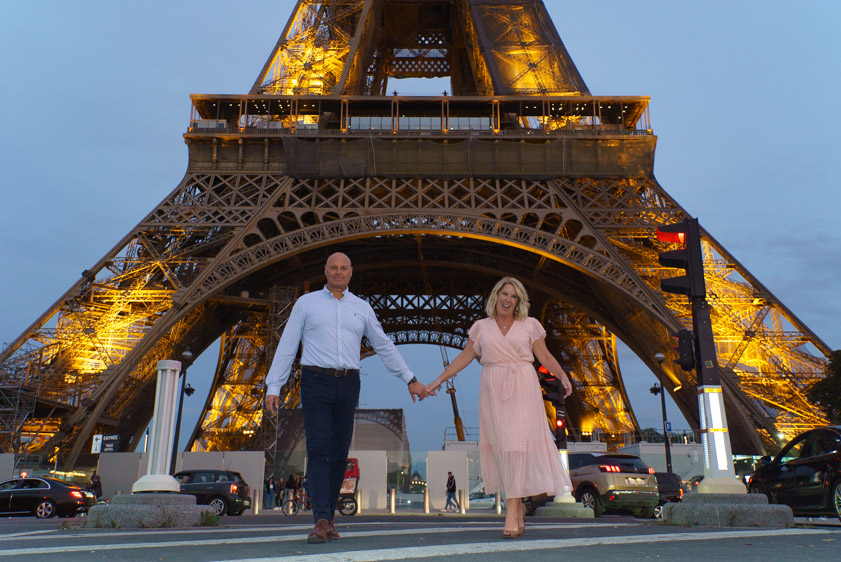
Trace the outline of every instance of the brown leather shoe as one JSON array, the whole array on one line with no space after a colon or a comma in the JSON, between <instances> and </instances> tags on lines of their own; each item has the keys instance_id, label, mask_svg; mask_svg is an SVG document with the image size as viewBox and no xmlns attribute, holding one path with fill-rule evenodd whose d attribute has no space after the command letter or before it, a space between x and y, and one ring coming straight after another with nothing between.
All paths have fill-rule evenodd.
<instances>
[{"instance_id":1,"label":"brown leather shoe","mask_svg":"<svg viewBox=\"0 0 841 562\"><path fill-rule=\"evenodd\" d=\"M329 533L330 531L329 538L331 540L337 540L341 538L339 533L337 531L333 520L329 520Z\"/></svg>"},{"instance_id":2,"label":"brown leather shoe","mask_svg":"<svg viewBox=\"0 0 841 562\"><path fill-rule=\"evenodd\" d=\"M319 519L316 523L314 530L307 536L307 542L311 544L324 543L330 540L330 521L323 519Z\"/></svg>"}]
</instances>

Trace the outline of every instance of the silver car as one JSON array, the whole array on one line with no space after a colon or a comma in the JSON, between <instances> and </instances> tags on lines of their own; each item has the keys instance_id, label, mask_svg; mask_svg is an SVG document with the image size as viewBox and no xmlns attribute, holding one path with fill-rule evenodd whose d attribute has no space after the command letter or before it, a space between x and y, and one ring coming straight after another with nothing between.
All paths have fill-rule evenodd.
<instances>
[{"instance_id":1,"label":"silver car","mask_svg":"<svg viewBox=\"0 0 841 562\"><path fill-rule=\"evenodd\" d=\"M469 505L470 509L493 509L495 506L495 494L488 494L483 491L478 491L470 494L469 497ZM504 510L505 504L504 498L501 498L501 505Z\"/></svg>"}]
</instances>

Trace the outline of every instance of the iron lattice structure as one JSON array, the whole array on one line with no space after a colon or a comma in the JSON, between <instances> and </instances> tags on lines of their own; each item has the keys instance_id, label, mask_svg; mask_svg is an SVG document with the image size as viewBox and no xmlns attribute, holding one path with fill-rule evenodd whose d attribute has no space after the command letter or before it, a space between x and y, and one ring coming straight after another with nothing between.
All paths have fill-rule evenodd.
<instances>
[{"instance_id":1,"label":"iron lattice structure","mask_svg":"<svg viewBox=\"0 0 841 562\"><path fill-rule=\"evenodd\" d=\"M17 427L4 443L20 452L51 452L58 446L64 465L77 464L95 432L120 433L123 451L136 445L151 416L156 362L189 349L198 355L220 336L223 342L211 392L190 444L194 451L293 444L301 432L287 426L298 400L295 376L284 390L284 419L264 420L259 408L267 364L293 298L276 292L321 286L326 255L340 249L354 258L354 290L371 302L394 341L462 347L471 323L482 316L485 295L498 277L514 273L527 284L535 313L548 328L550 349L573 368L576 391L568 404L570 426L583 432L620 433L639 430L623 384L615 345L618 337L657 374L653 353L665 351L664 384L689 423L699 427L695 378L675 364L669 334L691 324L685 299L660 293L659 280L670 274L658 265L657 226L678 221L688 214L657 182L652 172L656 140L648 120L648 97L590 96L540 1L462 0L300 1L250 93L240 96L194 95L188 130L189 162L184 179L157 207L0 354L4 387L38 389L32 414L6 413L3 427ZM824 373L829 348L708 233L702 232L713 325L734 451L761 452L781 433L788 435L826 422L803 392ZM436 97L384 96L389 76L451 76L453 94Z\"/></svg>"}]
</instances>

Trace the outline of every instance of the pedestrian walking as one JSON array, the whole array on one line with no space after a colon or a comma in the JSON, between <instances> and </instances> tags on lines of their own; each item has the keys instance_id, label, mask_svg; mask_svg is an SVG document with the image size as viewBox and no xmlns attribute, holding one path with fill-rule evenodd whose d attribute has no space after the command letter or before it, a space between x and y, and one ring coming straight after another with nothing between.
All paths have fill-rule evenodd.
<instances>
[{"instance_id":1,"label":"pedestrian walking","mask_svg":"<svg viewBox=\"0 0 841 562\"><path fill-rule=\"evenodd\" d=\"M521 498L545 493L556 495L571 490L570 478L563 465L545 416L541 389L533 363L535 358L561 381L567 397L573 390L567 375L546 346L544 329L536 319L528 317L529 300L524 287L520 281L512 277L506 277L497 282L489 297L486 308L488 317L475 322L469 331L466 347L434 382L426 388L433 396L444 382L458 373L478 357L482 367L479 401L481 470L486 493L504 492L506 497L506 515L503 538L516 538L524 533L524 507Z\"/></svg>"},{"instance_id":2,"label":"pedestrian walking","mask_svg":"<svg viewBox=\"0 0 841 562\"><path fill-rule=\"evenodd\" d=\"M400 355L391 339L385 334L370 304L348 291L352 270L350 258L341 252L328 256L325 267L326 284L323 289L306 294L297 300L286 324L266 379L267 387L266 408L273 415L277 413L281 388L289 378L298 349L302 343L300 390L308 460L308 489L312 504L315 527L306 540L311 543L322 543L340 538L334 523L335 511L347 461L360 389L359 369L361 364L360 349L363 336L367 338L389 372L405 382L413 401L425 398L428 394L425 386L419 382Z\"/></svg>"},{"instance_id":3,"label":"pedestrian walking","mask_svg":"<svg viewBox=\"0 0 841 562\"><path fill-rule=\"evenodd\" d=\"M440 510L443 512L451 511L450 507L452 504L452 511L460 511L460 505L456 497L456 480L452 472L448 472L448 476L446 484L446 503L444 509Z\"/></svg>"}]
</instances>

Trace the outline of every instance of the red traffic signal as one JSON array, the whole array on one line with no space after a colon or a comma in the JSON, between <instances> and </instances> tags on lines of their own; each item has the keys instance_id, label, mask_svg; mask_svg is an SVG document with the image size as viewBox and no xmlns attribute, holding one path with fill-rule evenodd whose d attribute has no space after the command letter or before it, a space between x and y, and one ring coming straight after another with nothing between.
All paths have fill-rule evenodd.
<instances>
[{"instance_id":1,"label":"red traffic signal","mask_svg":"<svg viewBox=\"0 0 841 562\"><path fill-rule=\"evenodd\" d=\"M544 366L540 366L538 370L541 376L539 381L544 393L544 399L549 401L557 408L562 408L564 403L564 396L565 392L562 386L561 381L550 372Z\"/></svg>"},{"instance_id":2,"label":"red traffic signal","mask_svg":"<svg viewBox=\"0 0 841 562\"><path fill-rule=\"evenodd\" d=\"M681 276L661 279L661 288L664 292L681 294L689 296L690 298L705 297L706 293L704 280L700 241L700 233L697 219L687 219L679 223L664 225L657 228L657 237L659 241L684 244L684 248L659 253L659 263L666 267L680 268L685 270L686 274Z\"/></svg>"},{"instance_id":3,"label":"red traffic signal","mask_svg":"<svg viewBox=\"0 0 841 562\"><path fill-rule=\"evenodd\" d=\"M686 329L682 329L672 336L673 340L673 349L677 350L678 354L677 364L684 370L689 372L695 368L695 364L693 340L693 336L692 332Z\"/></svg>"},{"instance_id":4,"label":"red traffic signal","mask_svg":"<svg viewBox=\"0 0 841 562\"><path fill-rule=\"evenodd\" d=\"M567 435L565 419L565 412L560 408L556 413L554 434L556 447L559 449L567 449Z\"/></svg>"},{"instance_id":5,"label":"red traffic signal","mask_svg":"<svg viewBox=\"0 0 841 562\"><path fill-rule=\"evenodd\" d=\"M657 229L657 239L662 242L685 244L686 238L686 233L682 230L683 226L681 223L673 225L666 225ZM670 231L668 227L678 227L678 226L682 227L680 231Z\"/></svg>"}]
</instances>

